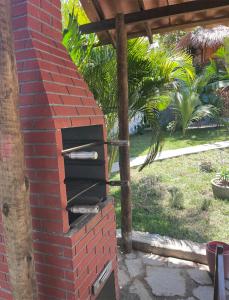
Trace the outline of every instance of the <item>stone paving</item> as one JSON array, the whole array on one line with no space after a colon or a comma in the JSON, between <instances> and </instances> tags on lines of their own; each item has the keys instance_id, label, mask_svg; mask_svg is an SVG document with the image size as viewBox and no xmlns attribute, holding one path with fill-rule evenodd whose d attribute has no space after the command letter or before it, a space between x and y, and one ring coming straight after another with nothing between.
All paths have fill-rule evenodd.
<instances>
[{"instance_id":1,"label":"stone paving","mask_svg":"<svg viewBox=\"0 0 229 300\"><path fill-rule=\"evenodd\" d=\"M125 255L119 251L119 283L121 291L121 300L148 300L152 299L159 300L213 300L213 291L212 280L208 272L208 267L205 265L170 257L167 258L153 254L140 252L141 251L133 251L133 253ZM229 300L229 279L226 282L226 289L227 300Z\"/></svg>"}]
</instances>

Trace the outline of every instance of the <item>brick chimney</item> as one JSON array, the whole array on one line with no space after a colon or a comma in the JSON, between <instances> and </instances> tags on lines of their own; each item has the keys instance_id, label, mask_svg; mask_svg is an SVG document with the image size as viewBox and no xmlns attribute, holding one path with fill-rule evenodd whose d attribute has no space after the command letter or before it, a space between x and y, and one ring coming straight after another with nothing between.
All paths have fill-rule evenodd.
<instances>
[{"instance_id":1,"label":"brick chimney","mask_svg":"<svg viewBox=\"0 0 229 300\"><path fill-rule=\"evenodd\" d=\"M85 127L102 127L102 139L106 140L106 134L104 126L104 117L87 85L72 62L62 44L62 30L60 4L60 0L12 0L12 18L18 74L20 89L20 101L19 106L22 129L24 134L25 148L26 171L30 180L31 194L30 198L33 223L33 230L35 254L36 272L39 291L39 299L74 300L100 299L98 295L105 285L105 282L94 293L92 286L107 264L111 263L112 267L110 271L113 275L116 294L114 299L118 299L115 217L113 201L106 201L99 213L86 217L84 222L77 223L75 227L70 227L69 216L66 210L67 202L66 186L64 182L66 176L65 161L61 153L63 149L63 129ZM3 231L0 223L1 234L0 247L0 299L12 299L5 253ZM105 181L107 178L107 163L106 146L102 145L105 163L104 167Z\"/></svg>"}]
</instances>

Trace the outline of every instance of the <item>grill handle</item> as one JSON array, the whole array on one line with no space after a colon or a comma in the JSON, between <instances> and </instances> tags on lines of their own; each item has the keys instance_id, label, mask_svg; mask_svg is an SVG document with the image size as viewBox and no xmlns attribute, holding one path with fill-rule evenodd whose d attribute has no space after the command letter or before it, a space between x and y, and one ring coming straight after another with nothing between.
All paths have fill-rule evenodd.
<instances>
[{"instance_id":1,"label":"grill handle","mask_svg":"<svg viewBox=\"0 0 229 300\"><path fill-rule=\"evenodd\" d=\"M97 160L98 158L98 153L95 151L85 152L87 151L72 151L72 152L64 154L64 157L66 157L70 159L83 160Z\"/></svg>"}]
</instances>

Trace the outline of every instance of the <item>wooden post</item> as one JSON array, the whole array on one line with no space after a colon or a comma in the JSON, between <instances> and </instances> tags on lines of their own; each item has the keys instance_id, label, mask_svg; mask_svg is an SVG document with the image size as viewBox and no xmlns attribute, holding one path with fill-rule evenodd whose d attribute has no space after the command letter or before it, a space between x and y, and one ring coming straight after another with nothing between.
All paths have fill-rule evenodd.
<instances>
[{"instance_id":1,"label":"wooden post","mask_svg":"<svg viewBox=\"0 0 229 300\"><path fill-rule=\"evenodd\" d=\"M118 14L116 18L116 28L117 50L117 65L118 87L118 106L119 128L119 139L129 141L129 133L128 110L128 73L127 50L127 35L124 20L124 14ZM123 249L126 253L130 253L132 249L132 213L131 200L130 177L130 171L129 148L129 142L128 146L124 146L119 148L119 158L120 176L122 181L126 181L128 183L126 185L121 187L121 223L122 237Z\"/></svg>"},{"instance_id":2,"label":"wooden post","mask_svg":"<svg viewBox=\"0 0 229 300\"><path fill-rule=\"evenodd\" d=\"M18 103L18 83L13 43L13 36L11 26L11 16L10 9L11 1L7 0L0 0L0 202L2 214L2 219L7 260L9 271L10 281L14 300L28 300L37 299L36 286L32 246L32 229L29 196L29 183L24 174L24 151L23 140L20 128L20 121L17 107Z\"/></svg>"}]
</instances>

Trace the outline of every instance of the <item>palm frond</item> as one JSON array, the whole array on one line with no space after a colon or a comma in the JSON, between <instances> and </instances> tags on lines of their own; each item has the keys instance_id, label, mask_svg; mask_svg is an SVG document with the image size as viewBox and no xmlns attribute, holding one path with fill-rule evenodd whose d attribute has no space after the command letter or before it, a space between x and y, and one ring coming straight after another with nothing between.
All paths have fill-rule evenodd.
<instances>
[{"instance_id":1,"label":"palm frond","mask_svg":"<svg viewBox=\"0 0 229 300\"><path fill-rule=\"evenodd\" d=\"M150 125L152 133L151 141L148 153L146 159L139 169L139 171L143 170L143 169L154 161L158 153L160 153L162 149L162 132L159 120L159 111L153 107L152 107L149 102L149 105L145 107L145 111L147 119Z\"/></svg>"},{"instance_id":2,"label":"palm frond","mask_svg":"<svg viewBox=\"0 0 229 300\"><path fill-rule=\"evenodd\" d=\"M206 117L216 117L219 111L215 106L211 105L202 105L198 107L197 107L193 113L193 114L190 121L192 122L194 121L198 121Z\"/></svg>"},{"instance_id":3,"label":"palm frond","mask_svg":"<svg viewBox=\"0 0 229 300\"><path fill-rule=\"evenodd\" d=\"M161 131L159 119L159 111L166 109L171 101L172 92L176 91L182 83L190 84L195 75L191 56L185 52L168 49L151 49L145 39L135 39L128 42L128 72L129 94L129 120L140 112L143 112L152 130L152 138L150 150L146 160L141 169L153 161L161 147L162 143ZM116 52L112 46L92 47L97 39L95 35L88 36L82 35L79 29L79 21L74 13L70 14L67 29L65 30L63 42L67 48L73 60L79 69L105 115L106 119L106 124L108 131L108 135L118 134L114 132L114 127L117 123L117 85L116 62ZM115 153L110 153L110 157L114 157Z\"/></svg>"},{"instance_id":4,"label":"palm frond","mask_svg":"<svg viewBox=\"0 0 229 300\"><path fill-rule=\"evenodd\" d=\"M146 159L139 169L139 171L141 171L147 166L153 162L158 154L159 153L161 152L163 146L162 145L162 135L160 133L156 133L153 131L152 130L152 135L155 135L151 140L150 146Z\"/></svg>"}]
</instances>

